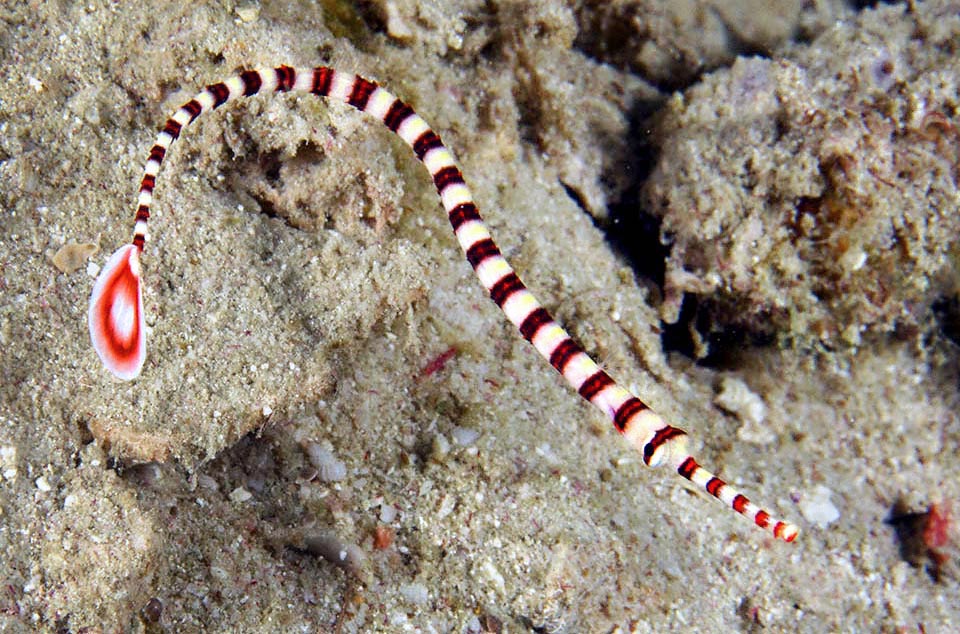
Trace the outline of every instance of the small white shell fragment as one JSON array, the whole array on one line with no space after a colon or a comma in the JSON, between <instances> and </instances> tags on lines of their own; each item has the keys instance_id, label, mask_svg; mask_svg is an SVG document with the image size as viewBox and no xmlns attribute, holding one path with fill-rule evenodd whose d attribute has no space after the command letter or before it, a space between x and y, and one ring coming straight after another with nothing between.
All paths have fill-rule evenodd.
<instances>
[{"instance_id":1,"label":"small white shell fragment","mask_svg":"<svg viewBox=\"0 0 960 634\"><path fill-rule=\"evenodd\" d=\"M450 432L453 439L458 445L466 447L471 445L479 438L480 433L472 429L457 426Z\"/></svg>"},{"instance_id":2,"label":"small white shell fragment","mask_svg":"<svg viewBox=\"0 0 960 634\"><path fill-rule=\"evenodd\" d=\"M210 476L206 474L199 474L197 481L199 487L209 491L217 491L219 487L215 479Z\"/></svg>"},{"instance_id":3,"label":"small white shell fragment","mask_svg":"<svg viewBox=\"0 0 960 634\"><path fill-rule=\"evenodd\" d=\"M503 593L505 589L505 579L493 563L489 560L485 560L475 565L472 572L474 577L488 585L493 586L499 593Z\"/></svg>"},{"instance_id":4,"label":"small white shell fragment","mask_svg":"<svg viewBox=\"0 0 960 634\"><path fill-rule=\"evenodd\" d=\"M250 23L258 19L260 12L260 7L258 2L242 2L235 8L235 12L242 22L246 23Z\"/></svg>"},{"instance_id":5,"label":"small white shell fragment","mask_svg":"<svg viewBox=\"0 0 960 634\"><path fill-rule=\"evenodd\" d=\"M386 2L384 7L386 15L386 27L388 35L397 40L405 41L413 38L413 32L404 20L394 2Z\"/></svg>"},{"instance_id":6,"label":"small white shell fragment","mask_svg":"<svg viewBox=\"0 0 960 634\"><path fill-rule=\"evenodd\" d=\"M830 499L833 493L830 489L822 485L817 485L812 492L804 495L798 504L799 509L806 521L821 528L825 528L840 517L840 512Z\"/></svg>"},{"instance_id":7,"label":"small white shell fragment","mask_svg":"<svg viewBox=\"0 0 960 634\"><path fill-rule=\"evenodd\" d=\"M14 480L17 476L17 450L16 446L10 445L0 447L0 469L2 469L2 476L4 480Z\"/></svg>"},{"instance_id":8,"label":"small white shell fragment","mask_svg":"<svg viewBox=\"0 0 960 634\"><path fill-rule=\"evenodd\" d=\"M840 258L839 262L842 268L849 273L855 272L862 268L866 263L868 258L867 254L862 248L856 246L847 250Z\"/></svg>"},{"instance_id":9,"label":"small white shell fragment","mask_svg":"<svg viewBox=\"0 0 960 634\"><path fill-rule=\"evenodd\" d=\"M448 495L444 495L441 499L439 507L436 512L436 518L441 519L449 515L454 510L456 503L454 496Z\"/></svg>"},{"instance_id":10,"label":"small white shell fragment","mask_svg":"<svg viewBox=\"0 0 960 634\"><path fill-rule=\"evenodd\" d=\"M720 390L714 399L714 404L729 412L733 413L746 422L763 423L766 416L766 406L761 397L751 390L745 382L738 378L731 376L726 376L721 381Z\"/></svg>"},{"instance_id":11,"label":"small white shell fragment","mask_svg":"<svg viewBox=\"0 0 960 634\"><path fill-rule=\"evenodd\" d=\"M251 493L242 487L236 487L228 496L231 501L237 503L241 503L245 502L249 500L253 497Z\"/></svg>"},{"instance_id":12,"label":"small white shell fragment","mask_svg":"<svg viewBox=\"0 0 960 634\"><path fill-rule=\"evenodd\" d=\"M402 584L399 588L400 595L408 602L415 605L421 605L426 604L429 600L429 596L428 589L423 584L417 583L411 583L407 584Z\"/></svg>"},{"instance_id":13,"label":"small white shell fragment","mask_svg":"<svg viewBox=\"0 0 960 634\"><path fill-rule=\"evenodd\" d=\"M383 503L380 508L379 520L385 524L391 523L397 518L397 508L389 504Z\"/></svg>"},{"instance_id":14,"label":"small white shell fragment","mask_svg":"<svg viewBox=\"0 0 960 634\"><path fill-rule=\"evenodd\" d=\"M328 449L317 443L307 443L305 447L309 461L318 471L318 475L321 480L325 482L333 482L343 480L347 474L347 469L345 463L337 459L333 453Z\"/></svg>"},{"instance_id":15,"label":"small white shell fragment","mask_svg":"<svg viewBox=\"0 0 960 634\"><path fill-rule=\"evenodd\" d=\"M746 383L737 377L727 376L722 379L719 391L714 398L714 404L724 410L737 416L743 423L737 431L738 437L744 441L762 445L775 442L777 436L765 424L767 409L766 405L761 397L750 389Z\"/></svg>"},{"instance_id":16,"label":"small white shell fragment","mask_svg":"<svg viewBox=\"0 0 960 634\"><path fill-rule=\"evenodd\" d=\"M544 442L535 448L535 452L544 459L550 465L556 465L560 463L560 460L548 442Z\"/></svg>"},{"instance_id":17,"label":"small white shell fragment","mask_svg":"<svg viewBox=\"0 0 960 634\"><path fill-rule=\"evenodd\" d=\"M370 574L366 567L366 556L362 550L354 544L347 543L339 538L340 537L331 531L322 531L304 537L304 547L308 552L322 557L329 562L339 567L348 573L362 581L369 578Z\"/></svg>"},{"instance_id":18,"label":"small white shell fragment","mask_svg":"<svg viewBox=\"0 0 960 634\"><path fill-rule=\"evenodd\" d=\"M51 261L58 270L64 273L69 274L85 266L91 257L98 253L99 248L96 244L88 243L84 243L80 244L71 242L62 246L51 258Z\"/></svg>"},{"instance_id":19,"label":"small white shell fragment","mask_svg":"<svg viewBox=\"0 0 960 634\"><path fill-rule=\"evenodd\" d=\"M40 476L35 480L35 484L38 489L43 492L49 492L52 488L45 476Z\"/></svg>"},{"instance_id":20,"label":"small white shell fragment","mask_svg":"<svg viewBox=\"0 0 960 634\"><path fill-rule=\"evenodd\" d=\"M431 448L430 459L439 464L441 464L445 462L450 450L451 446L445 435L441 433L437 433L433 438Z\"/></svg>"}]
</instances>

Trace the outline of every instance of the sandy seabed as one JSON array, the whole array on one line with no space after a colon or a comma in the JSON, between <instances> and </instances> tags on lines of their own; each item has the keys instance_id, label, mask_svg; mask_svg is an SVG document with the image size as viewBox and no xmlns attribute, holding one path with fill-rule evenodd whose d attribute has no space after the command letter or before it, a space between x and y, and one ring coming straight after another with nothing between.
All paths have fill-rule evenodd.
<instances>
[{"instance_id":1,"label":"sandy seabed","mask_svg":"<svg viewBox=\"0 0 960 634\"><path fill-rule=\"evenodd\" d=\"M0 630L62 632L224 631L331 632L953 632L960 629L955 513L960 511L957 271L960 4L943 0L855 11L839 2L459 1L322 2L14 3L0 7L0 497ZM141 378L121 384L99 367L84 324L94 274L132 228L137 179L158 126L199 88L247 67L330 64L377 80L412 104L455 151L500 248L539 298L611 374L692 435L700 460L803 529L795 544L779 543L665 471L651 471L515 332L485 295L455 243L427 175L401 141L350 109L305 96L259 96L203 116L182 135L161 171L143 266L150 352ZM664 346L687 329L685 345Z\"/></svg>"}]
</instances>

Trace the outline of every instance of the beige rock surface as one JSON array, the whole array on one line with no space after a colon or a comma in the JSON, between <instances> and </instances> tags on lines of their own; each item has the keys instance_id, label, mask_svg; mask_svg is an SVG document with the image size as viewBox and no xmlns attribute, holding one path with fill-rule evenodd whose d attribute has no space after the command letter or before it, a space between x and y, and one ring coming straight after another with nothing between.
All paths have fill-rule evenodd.
<instances>
[{"instance_id":1,"label":"beige rock surface","mask_svg":"<svg viewBox=\"0 0 960 634\"><path fill-rule=\"evenodd\" d=\"M904 529L932 504L958 500L957 351L931 313L905 341L880 333L855 350L755 347L724 351L724 366L705 367L662 349L659 295L612 250L594 221L635 181L621 170L636 113L654 108L664 99L628 66L608 67L584 48L581 6L556 2L372 2L322 2L165 3L9 3L0 8L0 548L0 631L644 632L687 630L707 632L952 631L960 621L956 573L932 576L923 538ZM794 545L776 543L712 501L689 493L674 476L647 470L598 415L568 390L491 304L458 251L426 175L400 142L354 112L305 97L256 98L204 117L183 135L161 173L145 266L150 348L144 374L133 383L117 383L100 368L87 339L85 316L95 268L130 235L137 179L156 129L166 115L201 86L247 66L332 64L380 80L415 105L457 154L500 246L544 303L609 370L697 440L701 457L761 502L800 522L804 531ZM839 34L868 37L868 20L910 20L900 8L854 16L803 49L773 52L775 63L809 71L833 56ZM926 2L915 8L942 31L925 35L945 48L957 34L948 2ZM101 252L72 274L57 270L50 258L70 243L99 245ZM317 445L346 468L346 478L323 477L307 453ZM766 414L747 420L729 393L732 384ZM927 200L928 218L957 211L940 198ZM703 78L712 87L732 70Z\"/></svg>"}]
</instances>

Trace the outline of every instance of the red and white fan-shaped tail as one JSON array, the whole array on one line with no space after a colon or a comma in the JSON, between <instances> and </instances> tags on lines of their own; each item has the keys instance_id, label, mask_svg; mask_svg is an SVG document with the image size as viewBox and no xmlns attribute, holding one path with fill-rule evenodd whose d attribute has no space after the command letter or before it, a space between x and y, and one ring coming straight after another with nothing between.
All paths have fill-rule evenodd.
<instances>
[{"instance_id":1,"label":"red and white fan-shaped tail","mask_svg":"<svg viewBox=\"0 0 960 634\"><path fill-rule=\"evenodd\" d=\"M93 288L88 315L88 325L93 346L106 368L120 379L131 380L139 375L145 359L145 329L141 288L139 249L133 244L128 244L116 251L106 263Z\"/></svg>"}]
</instances>

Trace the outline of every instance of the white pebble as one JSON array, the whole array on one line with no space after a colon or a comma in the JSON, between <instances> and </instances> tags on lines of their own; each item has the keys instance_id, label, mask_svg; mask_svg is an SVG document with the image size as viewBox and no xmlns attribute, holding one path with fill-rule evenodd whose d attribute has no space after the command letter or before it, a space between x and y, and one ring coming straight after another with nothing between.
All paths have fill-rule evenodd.
<instances>
[{"instance_id":1,"label":"white pebble","mask_svg":"<svg viewBox=\"0 0 960 634\"><path fill-rule=\"evenodd\" d=\"M404 20L397 7L395 2L388 2L385 4L386 22L386 29L389 36L395 39L403 41L413 39L413 33L411 29Z\"/></svg>"},{"instance_id":2,"label":"white pebble","mask_svg":"<svg viewBox=\"0 0 960 634\"><path fill-rule=\"evenodd\" d=\"M251 493L242 487L236 487L229 495L229 499L236 503L240 503L245 502L249 500L253 497Z\"/></svg>"},{"instance_id":3,"label":"white pebble","mask_svg":"<svg viewBox=\"0 0 960 634\"><path fill-rule=\"evenodd\" d=\"M242 3L235 8L236 13L242 22L247 23L253 22L258 19L260 12L260 8L258 4L253 2Z\"/></svg>"},{"instance_id":4,"label":"white pebble","mask_svg":"<svg viewBox=\"0 0 960 634\"><path fill-rule=\"evenodd\" d=\"M38 489L43 492L49 492L52 488L45 476L40 476L35 480L35 484Z\"/></svg>"},{"instance_id":5,"label":"white pebble","mask_svg":"<svg viewBox=\"0 0 960 634\"><path fill-rule=\"evenodd\" d=\"M400 593L407 602L417 605L422 605L428 602L429 598L428 589L423 585L418 583L402 584L399 589Z\"/></svg>"},{"instance_id":6,"label":"white pebble","mask_svg":"<svg viewBox=\"0 0 960 634\"><path fill-rule=\"evenodd\" d=\"M767 408L762 398L750 389L744 381L728 375L722 379L719 392L714 398L714 404L723 409L737 416L743 423L737 432L739 438L744 441L759 444L770 444L776 440L776 435L765 423Z\"/></svg>"},{"instance_id":7,"label":"white pebble","mask_svg":"<svg viewBox=\"0 0 960 634\"><path fill-rule=\"evenodd\" d=\"M219 487L215 479L208 475L204 474L199 474L197 479L197 483L199 487L209 491L217 491Z\"/></svg>"},{"instance_id":8,"label":"white pebble","mask_svg":"<svg viewBox=\"0 0 960 634\"><path fill-rule=\"evenodd\" d=\"M358 546L344 542L334 533L330 531L321 531L321 532L304 537L304 546L307 551L322 557L331 563L338 566L358 579L364 580L369 577L369 572L366 568L366 556Z\"/></svg>"},{"instance_id":9,"label":"white pebble","mask_svg":"<svg viewBox=\"0 0 960 634\"><path fill-rule=\"evenodd\" d=\"M490 560L485 560L474 567L472 572L474 577L488 585L490 585L501 594L505 589L505 581L503 576L496 567Z\"/></svg>"},{"instance_id":10,"label":"white pebble","mask_svg":"<svg viewBox=\"0 0 960 634\"><path fill-rule=\"evenodd\" d=\"M379 518L381 522L388 524L392 522L396 519L397 515L397 508L389 504L385 504L381 504Z\"/></svg>"},{"instance_id":11,"label":"white pebble","mask_svg":"<svg viewBox=\"0 0 960 634\"><path fill-rule=\"evenodd\" d=\"M560 460L548 442L544 442L535 448L535 452L544 459L550 465L556 465L560 463Z\"/></svg>"},{"instance_id":12,"label":"white pebble","mask_svg":"<svg viewBox=\"0 0 960 634\"><path fill-rule=\"evenodd\" d=\"M475 430L458 426L453 428L451 434L455 442L459 445L465 447L471 445L476 441L480 434Z\"/></svg>"},{"instance_id":13,"label":"white pebble","mask_svg":"<svg viewBox=\"0 0 960 634\"><path fill-rule=\"evenodd\" d=\"M456 501L454 497L450 495L444 495L441 499L439 507L436 513L437 519L442 519L450 514L454 509L456 505Z\"/></svg>"},{"instance_id":14,"label":"white pebble","mask_svg":"<svg viewBox=\"0 0 960 634\"><path fill-rule=\"evenodd\" d=\"M327 482L331 482L343 480L347 474L347 469L345 463L337 459L331 451L316 443L307 443L306 450L310 462L318 471L318 475L321 480Z\"/></svg>"},{"instance_id":15,"label":"white pebble","mask_svg":"<svg viewBox=\"0 0 960 634\"><path fill-rule=\"evenodd\" d=\"M766 416L766 406L761 397L752 391L744 381L731 376L727 376L722 379L719 392L714 399L714 403L725 410L734 414L746 422L762 423Z\"/></svg>"},{"instance_id":16,"label":"white pebble","mask_svg":"<svg viewBox=\"0 0 960 634\"><path fill-rule=\"evenodd\" d=\"M849 249L839 258L839 265L849 273L855 272L863 267L868 258L867 253L862 249L858 247L854 247Z\"/></svg>"},{"instance_id":17,"label":"white pebble","mask_svg":"<svg viewBox=\"0 0 960 634\"><path fill-rule=\"evenodd\" d=\"M433 437L430 458L435 462L441 464L445 462L450 450L450 443L447 439L444 434L438 433Z\"/></svg>"},{"instance_id":18,"label":"white pebble","mask_svg":"<svg viewBox=\"0 0 960 634\"><path fill-rule=\"evenodd\" d=\"M833 493L830 489L822 485L817 485L811 493L804 495L798 505L801 513L806 521L816 525L821 528L825 528L840 517L840 512L830 499Z\"/></svg>"},{"instance_id":19,"label":"white pebble","mask_svg":"<svg viewBox=\"0 0 960 634\"><path fill-rule=\"evenodd\" d=\"M2 477L6 480L12 480L16 478L17 474L17 447L12 446L4 446L0 447L0 468L2 468Z\"/></svg>"}]
</instances>

